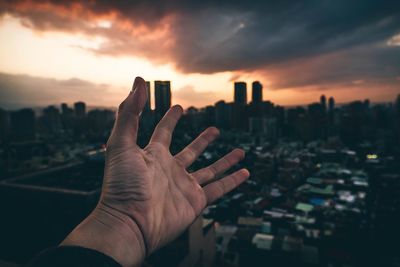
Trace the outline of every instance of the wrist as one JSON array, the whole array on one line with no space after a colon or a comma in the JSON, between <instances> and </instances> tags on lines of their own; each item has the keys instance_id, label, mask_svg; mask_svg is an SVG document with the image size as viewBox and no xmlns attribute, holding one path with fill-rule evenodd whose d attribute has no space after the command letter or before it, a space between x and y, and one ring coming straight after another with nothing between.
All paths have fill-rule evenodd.
<instances>
[{"instance_id":1,"label":"wrist","mask_svg":"<svg viewBox=\"0 0 400 267\"><path fill-rule=\"evenodd\" d=\"M62 245L80 246L96 250L111 257L125 267L140 266L146 255L146 251L143 236L137 224L130 218L126 215L112 209L100 203L93 212L79 225L75 228L61 244Z\"/></svg>"}]
</instances>

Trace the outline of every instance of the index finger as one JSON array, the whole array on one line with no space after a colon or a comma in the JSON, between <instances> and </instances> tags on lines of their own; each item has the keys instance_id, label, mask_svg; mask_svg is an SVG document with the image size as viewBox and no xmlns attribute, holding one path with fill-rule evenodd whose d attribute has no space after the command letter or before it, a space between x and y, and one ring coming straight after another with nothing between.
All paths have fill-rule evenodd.
<instances>
[{"instance_id":1,"label":"index finger","mask_svg":"<svg viewBox=\"0 0 400 267\"><path fill-rule=\"evenodd\" d=\"M158 124L155 129L150 141L150 143L158 142L166 146L169 146L171 142L172 137L172 133L175 127L183 112L182 106L176 105L172 107L171 107L164 116Z\"/></svg>"}]
</instances>

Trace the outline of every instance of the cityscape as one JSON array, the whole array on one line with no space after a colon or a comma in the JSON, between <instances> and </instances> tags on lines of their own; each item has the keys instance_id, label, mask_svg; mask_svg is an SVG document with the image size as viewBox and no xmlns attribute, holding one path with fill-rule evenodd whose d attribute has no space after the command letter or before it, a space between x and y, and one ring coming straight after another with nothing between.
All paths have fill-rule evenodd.
<instances>
[{"instance_id":1,"label":"cityscape","mask_svg":"<svg viewBox=\"0 0 400 267\"><path fill-rule=\"evenodd\" d=\"M146 263L151 266L400 266L397 242L399 237L400 185L400 94L390 102L376 103L366 99L337 104L333 96L321 94L320 98L305 106L280 106L268 101L268 92L259 81L248 83L238 81L233 83L233 102L220 101L202 108L188 107L176 128L170 150L174 155L191 142L201 131L210 126L216 126L222 132L220 138L210 146L191 167L192 171L207 166L236 147L246 150L246 157L234 170L244 167L250 171L251 177L238 188L204 210L202 216L178 239L149 258ZM90 108L83 102L77 100L73 105L65 103L40 109L27 107L17 110L0 109L0 192L2 216L0 223L0 259L20 265L45 248L59 243L95 206L101 189L107 139L112 129L117 109ZM171 106L171 81L147 82L149 99L141 115L138 145L145 147L156 124ZM149 92L154 85L154 96ZM187 265L197 261L199 265Z\"/></svg>"}]
</instances>

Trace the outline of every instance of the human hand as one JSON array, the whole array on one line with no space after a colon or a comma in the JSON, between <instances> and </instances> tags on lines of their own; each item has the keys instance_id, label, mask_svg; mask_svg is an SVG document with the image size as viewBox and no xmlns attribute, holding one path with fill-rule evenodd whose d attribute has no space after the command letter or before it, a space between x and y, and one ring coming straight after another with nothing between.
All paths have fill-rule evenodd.
<instances>
[{"instance_id":1,"label":"human hand","mask_svg":"<svg viewBox=\"0 0 400 267\"><path fill-rule=\"evenodd\" d=\"M213 127L208 128L202 133L190 144L178 154L172 156L169 150L173 131L183 111L180 106L173 106L165 115L157 126L148 145L143 149L136 145L136 141L139 124L139 117L148 97L145 83L142 78L136 78L133 86L133 90L120 106L114 128L107 144L106 161L102 193L99 203L91 215L69 235L62 245L80 245L98 250L112 257L124 266L134 266L140 264L145 257L179 236L195 219L207 205L233 189L248 178L249 173L245 168L219 179L218 177L244 158L244 152L237 148L210 166L191 173L186 170L201 154L208 145L219 135L219 131ZM101 235L100 240L81 240L91 238L96 235Z\"/></svg>"}]
</instances>

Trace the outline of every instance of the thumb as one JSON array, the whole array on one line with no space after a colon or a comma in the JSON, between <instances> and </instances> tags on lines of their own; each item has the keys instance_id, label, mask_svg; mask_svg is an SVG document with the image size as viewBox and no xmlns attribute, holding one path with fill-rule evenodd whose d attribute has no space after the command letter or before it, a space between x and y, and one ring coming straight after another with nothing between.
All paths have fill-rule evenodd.
<instances>
[{"instance_id":1,"label":"thumb","mask_svg":"<svg viewBox=\"0 0 400 267\"><path fill-rule=\"evenodd\" d=\"M127 98L121 103L119 107L115 125L114 129L116 133L119 138L125 138L136 141L139 124L139 116L145 105L148 97L147 92L146 84L144 80L140 77L136 77L132 87L132 89Z\"/></svg>"},{"instance_id":2,"label":"thumb","mask_svg":"<svg viewBox=\"0 0 400 267\"><path fill-rule=\"evenodd\" d=\"M132 87L131 93L128 97L128 99L131 98L132 100L131 107L132 105L132 112L135 114L139 115L142 111L146 103L149 96L148 97L148 92L146 83L143 78L139 77L136 77Z\"/></svg>"}]
</instances>

